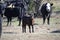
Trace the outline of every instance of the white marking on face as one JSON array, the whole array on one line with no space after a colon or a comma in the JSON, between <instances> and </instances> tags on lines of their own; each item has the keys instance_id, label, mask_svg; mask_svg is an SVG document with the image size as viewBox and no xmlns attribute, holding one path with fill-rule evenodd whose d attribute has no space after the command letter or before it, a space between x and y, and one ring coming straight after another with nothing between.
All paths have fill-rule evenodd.
<instances>
[{"instance_id":1,"label":"white marking on face","mask_svg":"<svg viewBox=\"0 0 60 40\"><path fill-rule=\"evenodd\" d=\"M50 3L47 3L46 8L48 12L52 9L51 8L50 5L51 7Z\"/></svg>"}]
</instances>

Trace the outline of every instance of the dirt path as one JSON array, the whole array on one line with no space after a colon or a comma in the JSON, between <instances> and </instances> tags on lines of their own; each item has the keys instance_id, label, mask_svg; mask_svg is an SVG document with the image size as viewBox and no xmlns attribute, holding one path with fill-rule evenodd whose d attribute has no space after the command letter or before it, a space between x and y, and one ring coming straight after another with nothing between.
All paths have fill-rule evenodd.
<instances>
[{"instance_id":1,"label":"dirt path","mask_svg":"<svg viewBox=\"0 0 60 40\"><path fill-rule=\"evenodd\" d=\"M26 30L28 31L26 33L22 33L22 26L17 26L18 22L19 21L14 22L16 21L12 22L12 25L10 26L6 26L6 22L3 22L3 29L2 27L3 31L2 29L2 35L0 40L60 40L60 16L55 16L57 17L51 18L50 23L50 25L47 25L47 23L43 25L42 24L42 18L36 18L35 21L34 29L34 33L29 33L29 31L28 26Z\"/></svg>"},{"instance_id":2,"label":"dirt path","mask_svg":"<svg viewBox=\"0 0 60 40\"><path fill-rule=\"evenodd\" d=\"M29 30L27 26L27 31L26 33L22 33L22 27L20 26L14 26L12 25L13 26L3 27L3 28L2 32L3 30L1 40L60 40L60 33L51 33L52 31L59 30L59 27L55 27L54 25L51 24L51 25L44 24L46 25L34 25L34 33L29 33L28 29ZM53 26L53 27L52 28L52 26Z\"/></svg>"}]
</instances>

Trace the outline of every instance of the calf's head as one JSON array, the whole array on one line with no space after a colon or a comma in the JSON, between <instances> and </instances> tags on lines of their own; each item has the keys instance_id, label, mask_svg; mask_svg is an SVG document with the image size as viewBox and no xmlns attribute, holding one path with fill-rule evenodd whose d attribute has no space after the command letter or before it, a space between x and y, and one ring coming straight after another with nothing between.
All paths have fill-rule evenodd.
<instances>
[{"instance_id":1,"label":"calf's head","mask_svg":"<svg viewBox=\"0 0 60 40\"><path fill-rule=\"evenodd\" d=\"M51 6L52 8L53 3L46 3L46 11L49 12L51 11Z\"/></svg>"}]
</instances>

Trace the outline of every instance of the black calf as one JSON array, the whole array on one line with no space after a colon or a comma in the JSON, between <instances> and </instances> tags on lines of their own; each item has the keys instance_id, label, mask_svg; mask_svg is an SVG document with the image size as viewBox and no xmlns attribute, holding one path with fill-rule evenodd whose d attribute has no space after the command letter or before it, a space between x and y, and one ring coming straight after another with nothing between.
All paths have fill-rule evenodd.
<instances>
[{"instance_id":1,"label":"black calf","mask_svg":"<svg viewBox=\"0 0 60 40\"><path fill-rule=\"evenodd\" d=\"M52 7L53 3L49 4L51 3L46 3L42 5L41 10L42 15L43 19L43 25L45 23L46 17L47 19L47 23L50 24L49 20L50 22L50 16L52 11ZM48 7L47 8L47 6L48 6Z\"/></svg>"},{"instance_id":2,"label":"black calf","mask_svg":"<svg viewBox=\"0 0 60 40\"><path fill-rule=\"evenodd\" d=\"M4 15L7 17L7 25L8 27L9 21L11 26L12 17L19 17L19 15L20 13L18 8L6 8L5 11ZM20 21L20 20L19 19L19 21Z\"/></svg>"},{"instance_id":3,"label":"black calf","mask_svg":"<svg viewBox=\"0 0 60 40\"><path fill-rule=\"evenodd\" d=\"M28 25L30 34L31 32L31 26L32 28L32 32L34 32L34 28L32 23L32 19L33 20L31 16L24 16L22 20L22 32L26 32L26 25Z\"/></svg>"}]
</instances>

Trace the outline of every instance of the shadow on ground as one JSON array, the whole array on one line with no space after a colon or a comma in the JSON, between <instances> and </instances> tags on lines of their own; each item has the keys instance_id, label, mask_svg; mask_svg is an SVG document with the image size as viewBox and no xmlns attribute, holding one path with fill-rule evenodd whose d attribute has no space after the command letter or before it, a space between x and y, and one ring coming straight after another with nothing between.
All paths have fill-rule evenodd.
<instances>
[{"instance_id":1,"label":"shadow on ground","mask_svg":"<svg viewBox=\"0 0 60 40\"><path fill-rule=\"evenodd\" d=\"M60 33L60 30L54 30L56 31L52 31L51 33Z\"/></svg>"}]
</instances>

